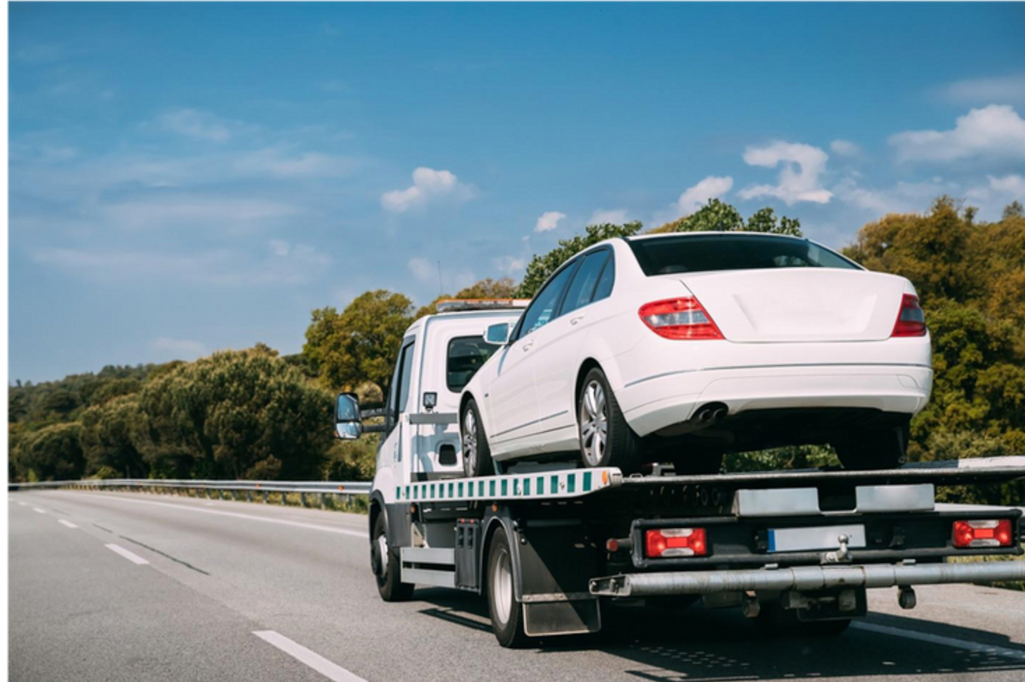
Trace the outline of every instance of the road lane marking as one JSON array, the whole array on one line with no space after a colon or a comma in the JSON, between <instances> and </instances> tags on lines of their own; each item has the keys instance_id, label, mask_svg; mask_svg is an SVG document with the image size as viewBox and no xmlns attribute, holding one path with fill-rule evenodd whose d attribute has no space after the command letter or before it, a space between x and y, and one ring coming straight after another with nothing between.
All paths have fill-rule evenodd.
<instances>
[{"instance_id":1,"label":"road lane marking","mask_svg":"<svg viewBox=\"0 0 1025 682\"><path fill-rule=\"evenodd\" d=\"M933 634L903 629L866 622L859 621L851 624L851 627L866 631L889 636L897 636L933 644L975 652L991 654L1019 661L1025 661L1025 651L1008 648Z\"/></svg>"},{"instance_id":2,"label":"road lane marking","mask_svg":"<svg viewBox=\"0 0 1025 682\"><path fill-rule=\"evenodd\" d=\"M107 548L138 565L145 565L150 563L145 559L116 544L111 543L103 545Z\"/></svg>"},{"instance_id":3,"label":"road lane marking","mask_svg":"<svg viewBox=\"0 0 1025 682\"><path fill-rule=\"evenodd\" d=\"M20 502L17 503L21 506L27 506L27 503L18 501Z\"/></svg>"},{"instance_id":4,"label":"road lane marking","mask_svg":"<svg viewBox=\"0 0 1025 682\"><path fill-rule=\"evenodd\" d=\"M253 634L262 639L276 648L335 682L366 682L365 680L305 647L274 631L254 631Z\"/></svg>"},{"instance_id":5,"label":"road lane marking","mask_svg":"<svg viewBox=\"0 0 1025 682\"><path fill-rule=\"evenodd\" d=\"M138 500L106 495L94 495L92 496L119 501L140 504L146 504L186 511L216 515L308 529L344 535L366 539L369 535L365 532L280 519L276 519L232 512L195 507L147 500Z\"/></svg>"},{"instance_id":6,"label":"road lane marking","mask_svg":"<svg viewBox=\"0 0 1025 682\"><path fill-rule=\"evenodd\" d=\"M36 507L34 507L33 510L38 513L42 514L46 514L46 511L40 508Z\"/></svg>"},{"instance_id":7,"label":"road lane marking","mask_svg":"<svg viewBox=\"0 0 1025 682\"><path fill-rule=\"evenodd\" d=\"M69 521L63 519L59 519L58 522L63 525L69 528L74 529L78 528L79 527L75 524Z\"/></svg>"}]
</instances>

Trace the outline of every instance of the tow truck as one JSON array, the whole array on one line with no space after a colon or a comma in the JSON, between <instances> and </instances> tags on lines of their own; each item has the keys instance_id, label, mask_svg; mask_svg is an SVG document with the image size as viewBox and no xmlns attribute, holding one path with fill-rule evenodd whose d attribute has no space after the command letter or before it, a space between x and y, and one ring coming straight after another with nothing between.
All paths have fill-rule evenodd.
<instances>
[{"instance_id":1,"label":"tow truck","mask_svg":"<svg viewBox=\"0 0 1025 682\"><path fill-rule=\"evenodd\" d=\"M340 438L358 438L365 430L382 432L369 506L370 557L380 596L386 601L411 600L416 585L444 587L485 595L497 641L504 647L525 647L535 638L598 632L602 627L602 608L610 599L683 604L700 598L709 607L740 607L749 618L814 634L839 634L855 618L866 615L866 590L897 587L900 607L915 608L917 585L1024 580L1025 561L955 561L961 557L1012 558L1023 554L1022 508L937 504L937 487L994 484L1025 478L1025 456L955 460L871 471L807 470L682 476L658 464L647 474L626 476L616 468L587 468L567 462L519 463L494 476L468 478L463 474L458 419L459 392L492 351L483 335L488 325L517 319L526 301L454 301L438 305L438 314L419 318L405 332L384 409L362 410L354 393L338 396L335 430Z\"/></svg>"}]
</instances>

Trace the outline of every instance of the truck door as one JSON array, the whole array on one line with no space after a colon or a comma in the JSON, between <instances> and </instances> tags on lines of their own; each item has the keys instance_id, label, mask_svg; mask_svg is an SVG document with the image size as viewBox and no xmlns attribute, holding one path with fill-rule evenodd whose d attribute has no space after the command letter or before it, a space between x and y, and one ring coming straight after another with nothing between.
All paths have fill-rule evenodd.
<instances>
[{"instance_id":1,"label":"truck door","mask_svg":"<svg viewBox=\"0 0 1025 682\"><path fill-rule=\"evenodd\" d=\"M385 418L386 432L379 449L377 466L379 471L387 467L401 473L400 480L409 481L414 459L411 449L415 428L409 424L408 415L415 407L415 400L411 399L411 385L413 378L414 357L417 351L416 336L409 336L404 339L399 353L388 394Z\"/></svg>"}]
</instances>

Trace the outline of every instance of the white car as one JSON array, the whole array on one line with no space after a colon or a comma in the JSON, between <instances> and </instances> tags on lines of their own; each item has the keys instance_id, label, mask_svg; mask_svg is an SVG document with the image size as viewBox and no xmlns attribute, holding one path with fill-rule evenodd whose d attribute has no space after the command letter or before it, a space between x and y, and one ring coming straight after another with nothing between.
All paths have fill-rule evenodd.
<instances>
[{"instance_id":1,"label":"white car","mask_svg":"<svg viewBox=\"0 0 1025 682\"><path fill-rule=\"evenodd\" d=\"M611 239L577 254L550 277L515 325L499 324L487 328L485 339L501 347L474 376L461 395L459 414L466 475L484 475L518 461L580 457L586 467L617 466L631 473L647 462L673 462L678 473L716 473L724 453L798 444L832 444L846 469L892 468L904 463L909 421L928 401L932 383L930 338L914 287L903 277L868 271L850 260L807 239L756 233L690 233Z\"/></svg>"}]
</instances>

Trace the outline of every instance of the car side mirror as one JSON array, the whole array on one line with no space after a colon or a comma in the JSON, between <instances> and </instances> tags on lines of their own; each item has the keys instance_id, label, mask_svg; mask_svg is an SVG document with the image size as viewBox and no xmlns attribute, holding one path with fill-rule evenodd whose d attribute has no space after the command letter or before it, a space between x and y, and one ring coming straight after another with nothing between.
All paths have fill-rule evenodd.
<instances>
[{"instance_id":1,"label":"car side mirror","mask_svg":"<svg viewBox=\"0 0 1025 682\"><path fill-rule=\"evenodd\" d=\"M336 406L336 437L345 440L352 440L357 439L362 435L363 427L358 397L353 393L340 393L337 399Z\"/></svg>"},{"instance_id":2,"label":"car side mirror","mask_svg":"<svg viewBox=\"0 0 1025 682\"><path fill-rule=\"evenodd\" d=\"M502 346L509 342L510 326L508 323L499 323L488 326L484 335L484 339L488 344Z\"/></svg>"}]
</instances>

